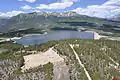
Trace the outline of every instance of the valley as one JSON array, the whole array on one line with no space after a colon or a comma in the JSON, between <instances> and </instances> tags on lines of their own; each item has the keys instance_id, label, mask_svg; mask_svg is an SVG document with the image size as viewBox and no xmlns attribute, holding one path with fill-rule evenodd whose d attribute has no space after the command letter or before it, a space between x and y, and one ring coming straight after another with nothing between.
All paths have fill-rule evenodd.
<instances>
[{"instance_id":1,"label":"valley","mask_svg":"<svg viewBox=\"0 0 120 80\"><path fill-rule=\"evenodd\" d=\"M118 21L114 21L108 20L101 18L85 16L86 15L80 15L74 12L53 13L41 12L35 12L31 13L23 13L16 16L14 16L8 19L0 19L0 80L112 80L113 76L119 80L120 78L120 26L120 22Z\"/></svg>"},{"instance_id":2,"label":"valley","mask_svg":"<svg viewBox=\"0 0 120 80\"><path fill-rule=\"evenodd\" d=\"M120 80L120 0L0 0L0 80Z\"/></svg>"},{"instance_id":3,"label":"valley","mask_svg":"<svg viewBox=\"0 0 120 80\"><path fill-rule=\"evenodd\" d=\"M48 33L52 31L53 30L67 30L84 31L92 31L96 32L101 35L103 36L112 37L116 37L115 40L120 37L120 28L119 30L120 22L118 21L114 21L101 18L85 16L86 15L80 15L74 12L69 12L57 13L51 12L53 13L41 12L34 12L32 13L23 13L16 16L14 16L8 19L1 19L0 22L0 33L1 31L0 37L5 37L9 38L14 37L21 37L28 34L43 34L47 32ZM109 38L104 38L107 39L111 39Z\"/></svg>"}]
</instances>

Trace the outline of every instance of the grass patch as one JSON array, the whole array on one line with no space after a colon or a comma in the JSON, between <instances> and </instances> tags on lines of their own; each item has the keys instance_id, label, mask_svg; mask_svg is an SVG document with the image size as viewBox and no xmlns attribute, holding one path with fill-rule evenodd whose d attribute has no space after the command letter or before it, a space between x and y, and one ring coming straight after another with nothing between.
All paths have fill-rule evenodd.
<instances>
[{"instance_id":1,"label":"grass patch","mask_svg":"<svg viewBox=\"0 0 120 80\"><path fill-rule=\"evenodd\" d=\"M13 51L14 52L19 50L24 47L22 46L24 45L20 45L13 43L2 43L4 44L0 44L0 48L8 49L9 51Z\"/></svg>"},{"instance_id":2,"label":"grass patch","mask_svg":"<svg viewBox=\"0 0 120 80\"><path fill-rule=\"evenodd\" d=\"M24 73L21 72L21 68L18 69L13 72L13 74L18 75L22 75Z\"/></svg>"},{"instance_id":3,"label":"grass patch","mask_svg":"<svg viewBox=\"0 0 120 80\"><path fill-rule=\"evenodd\" d=\"M25 71L25 73L37 72L38 71L44 72L45 76L45 80L52 80L53 76L53 64L50 62L46 64L42 66L42 65L39 66L35 68L31 68L31 69Z\"/></svg>"},{"instance_id":4,"label":"grass patch","mask_svg":"<svg viewBox=\"0 0 120 80\"><path fill-rule=\"evenodd\" d=\"M0 59L8 59L15 60L15 56L11 54L8 52L2 52L4 53L0 53Z\"/></svg>"}]
</instances>

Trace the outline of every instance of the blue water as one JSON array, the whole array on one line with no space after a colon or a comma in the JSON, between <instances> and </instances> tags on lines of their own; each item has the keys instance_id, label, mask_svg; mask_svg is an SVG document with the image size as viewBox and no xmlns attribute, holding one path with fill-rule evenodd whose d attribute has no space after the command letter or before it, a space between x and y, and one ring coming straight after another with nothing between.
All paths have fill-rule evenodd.
<instances>
[{"instance_id":1,"label":"blue water","mask_svg":"<svg viewBox=\"0 0 120 80\"><path fill-rule=\"evenodd\" d=\"M93 39L94 38L94 34L90 32L85 32L71 31L66 31L62 30L64 31L54 31L50 33L43 35L35 35L24 37L18 40L16 40L16 43L26 45L30 45L39 44L54 40L58 40L71 39Z\"/></svg>"}]
</instances>

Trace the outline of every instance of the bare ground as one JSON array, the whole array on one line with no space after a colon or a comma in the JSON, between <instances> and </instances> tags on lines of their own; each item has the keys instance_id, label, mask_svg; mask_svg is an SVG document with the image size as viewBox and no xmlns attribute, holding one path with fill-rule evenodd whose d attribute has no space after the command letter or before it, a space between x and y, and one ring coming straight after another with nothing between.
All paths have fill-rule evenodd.
<instances>
[{"instance_id":1,"label":"bare ground","mask_svg":"<svg viewBox=\"0 0 120 80\"><path fill-rule=\"evenodd\" d=\"M45 52L40 52L37 54L33 54L25 56L24 57L25 63L23 64L26 64L22 67L21 68L23 73L26 69L28 69L33 68L38 66L41 65L47 64L49 62L53 63L54 67L52 68L54 69L53 72L54 76L53 74L53 80L70 80L69 69L64 61L64 59L58 55L56 51L53 50L53 47L49 49Z\"/></svg>"}]
</instances>

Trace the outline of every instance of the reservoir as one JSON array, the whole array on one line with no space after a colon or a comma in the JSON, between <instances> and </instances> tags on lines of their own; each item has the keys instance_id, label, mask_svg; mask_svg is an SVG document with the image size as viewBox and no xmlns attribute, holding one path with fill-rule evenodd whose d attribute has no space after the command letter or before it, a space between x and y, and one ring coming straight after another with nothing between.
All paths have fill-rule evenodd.
<instances>
[{"instance_id":1,"label":"reservoir","mask_svg":"<svg viewBox=\"0 0 120 80\"><path fill-rule=\"evenodd\" d=\"M39 34L35 35L31 35L23 37L20 39L16 40L15 39L16 43L26 45L43 44L41 43L43 43L54 40L58 40L71 39L94 39L94 33L90 32L82 32L76 31L62 30L57 31L59 30L55 31L54 31L47 33L49 34L45 34L37 35Z\"/></svg>"}]
</instances>

